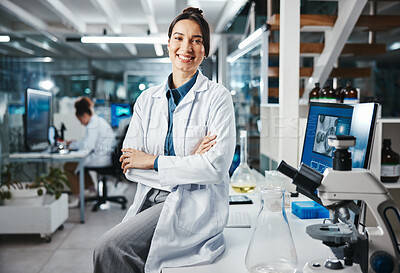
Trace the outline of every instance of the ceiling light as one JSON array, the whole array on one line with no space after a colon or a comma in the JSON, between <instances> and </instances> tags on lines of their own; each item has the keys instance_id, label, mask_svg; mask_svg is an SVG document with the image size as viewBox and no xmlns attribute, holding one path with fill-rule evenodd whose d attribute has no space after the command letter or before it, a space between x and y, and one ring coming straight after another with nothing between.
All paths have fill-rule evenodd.
<instances>
[{"instance_id":1,"label":"ceiling light","mask_svg":"<svg viewBox=\"0 0 400 273\"><path fill-rule=\"evenodd\" d=\"M139 44L167 44L168 42L168 37L162 37L152 36L144 37L122 36L85 36L81 38L81 42L84 43L118 43Z\"/></svg>"},{"instance_id":2,"label":"ceiling light","mask_svg":"<svg viewBox=\"0 0 400 273\"><path fill-rule=\"evenodd\" d=\"M6 35L0 35L0 42L9 42L10 40L10 36Z\"/></svg>"},{"instance_id":3,"label":"ceiling light","mask_svg":"<svg viewBox=\"0 0 400 273\"><path fill-rule=\"evenodd\" d=\"M400 42L395 42L389 46L389 50L395 50L400 49Z\"/></svg>"},{"instance_id":4,"label":"ceiling light","mask_svg":"<svg viewBox=\"0 0 400 273\"><path fill-rule=\"evenodd\" d=\"M164 55L164 52L161 44L154 44L154 48L156 53L156 55L160 57Z\"/></svg>"},{"instance_id":5,"label":"ceiling light","mask_svg":"<svg viewBox=\"0 0 400 273\"><path fill-rule=\"evenodd\" d=\"M54 87L54 83L50 80L44 80L40 82L39 83L39 87L43 89L48 90L52 89Z\"/></svg>"},{"instance_id":6,"label":"ceiling light","mask_svg":"<svg viewBox=\"0 0 400 273\"><path fill-rule=\"evenodd\" d=\"M245 39L240 43L239 42L238 48L241 49L245 48L246 47L255 41L260 37L261 37L262 33L270 28L270 26L269 24L263 25L251 34Z\"/></svg>"}]
</instances>

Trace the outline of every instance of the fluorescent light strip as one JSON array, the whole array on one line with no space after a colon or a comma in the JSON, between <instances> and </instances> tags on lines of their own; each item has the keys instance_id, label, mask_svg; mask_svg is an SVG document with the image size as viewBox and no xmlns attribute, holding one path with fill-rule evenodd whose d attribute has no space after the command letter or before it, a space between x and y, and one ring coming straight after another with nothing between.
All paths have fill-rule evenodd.
<instances>
[{"instance_id":1,"label":"fluorescent light strip","mask_svg":"<svg viewBox=\"0 0 400 273\"><path fill-rule=\"evenodd\" d=\"M241 57L252 50L253 49L260 44L261 44L261 39L259 39L252 43L250 44L252 45L245 47L247 48L241 49L237 49L228 56L227 57L227 62L231 63L234 62Z\"/></svg>"},{"instance_id":2,"label":"fluorescent light strip","mask_svg":"<svg viewBox=\"0 0 400 273\"><path fill-rule=\"evenodd\" d=\"M395 42L389 46L389 50L395 51L394 50L400 49L400 42Z\"/></svg>"},{"instance_id":3,"label":"fluorescent light strip","mask_svg":"<svg viewBox=\"0 0 400 273\"><path fill-rule=\"evenodd\" d=\"M0 35L0 42L9 42L10 40L10 36L6 35Z\"/></svg>"},{"instance_id":4,"label":"fluorescent light strip","mask_svg":"<svg viewBox=\"0 0 400 273\"><path fill-rule=\"evenodd\" d=\"M259 28L255 31L244 40L240 43L239 42L238 48L241 49L245 48L246 47L253 42L262 35L263 31L263 28Z\"/></svg>"},{"instance_id":5,"label":"fluorescent light strip","mask_svg":"<svg viewBox=\"0 0 400 273\"><path fill-rule=\"evenodd\" d=\"M154 44L154 47L156 55L160 57L164 55L164 52L161 44Z\"/></svg>"},{"instance_id":6,"label":"fluorescent light strip","mask_svg":"<svg viewBox=\"0 0 400 273\"><path fill-rule=\"evenodd\" d=\"M124 36L126 37L116 36L85 36L81 38L81 42L84 43L116 43L147 44L167 44L168 42L168 38L166 37L151 37L153 36L145 37L132 37Z\"/></svg>"}]
</instances>

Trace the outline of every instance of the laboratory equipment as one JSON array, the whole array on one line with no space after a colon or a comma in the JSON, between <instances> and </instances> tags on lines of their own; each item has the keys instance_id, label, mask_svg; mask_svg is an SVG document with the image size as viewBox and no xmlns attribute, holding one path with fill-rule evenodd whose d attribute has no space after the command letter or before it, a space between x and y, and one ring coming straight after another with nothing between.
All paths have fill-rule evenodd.
<instances>
[{"instance_id":1,"label":"laboratory equipment","mask_svg":"<svg viewBox=\"0 0 400 273\"><path fill-rule=\"evenodd\" d=\"M52 93L28 88L26 91L25 104L24 126L25 140L25 146L27 150L45 150L48 146L48 129L50 125L51 109Z\"/></svg>"},{"instance_id":2,"label":"laboratory equipment","mask_svg":"<svg viewBox=\"0 0 400 273\"><path fill-rule=\"evenodd\" d=\"M312 238L320 240L325 244L335 249L336 260L318 261L311 261L305 265L303 272L357 272L396 273L400 272L400 246L395 233L395 228L400 226L400 212L391 196L379 180L368 169L351 169L351 155L347 148L355 144L355 139L348 136L329 136L329 144L336 148L333 168L327 168L323 175L304 164L297 170L282 161L277 169L292 179L298 191L326 207L330 212L330 217L322 224L308 226L306 231ZM365 215L365 204L371 212L376 224L369 227ZM360 208L354 200L363 201Z\"/></svg>"},{"instance_id":3,"label":"laboratory equipment","mask_svg":"<svg viewBox=\"0 0 400 273\"><path fill-rule=\"evenodd\" d=\"M240 163L232 175L230 182L233 189L237 192L242 193L246 193L251 192L255 189L256 185L256 179L249 166L247 163L247 130L240 130Z\"/></svg>"},{"instance_id":4,"label":"laboratory equipment","mask_svg":"<svg viewBox=\"0 0 400 273\"><path fill-rule=\"evenodd\" d=\"M285 214L284 205L284 188L262 187L260 189L261 207L247 252L245 261L246 267L251 273L259 273L263 272L272 273L291 273L295 272L297 265L297 256L288 222Z\"/></svg>"},{"instance_id":5,"label":"laboratory equipment","mask_svg":"<svg viewBox=\"0 0 400 273\"><path fill-rule=\"evenodd\" d=\"M354 105L350 105L333 103L310 103L310 107L308 117L301 162L316 170L322 174L326 168L332 167L332 163L333 148L328 145L328 135L352 135L357 138L357 142L355 146L350 148L352 155L352 168L369 168L370 159L378 104L374 103L363 103Z\"/></svg>"}]
</instances>

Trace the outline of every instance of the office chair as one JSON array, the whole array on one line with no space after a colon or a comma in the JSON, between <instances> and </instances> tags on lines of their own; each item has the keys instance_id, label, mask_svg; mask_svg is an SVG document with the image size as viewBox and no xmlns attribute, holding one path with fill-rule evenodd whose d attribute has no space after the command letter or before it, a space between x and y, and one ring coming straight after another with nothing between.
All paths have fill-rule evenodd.
<instances>
[{"instance_id":1,"label":"office chair","mask_svg":"<svg viewBox=\"0 0 400 273\"><path fill-rule=\"evenodd\" d=\"M97 192L98 196L85 199L85 201L97 201L92 208L92 211L96 211L99 209L100 205L104 204L108 201L117 203L121 205L121 209L126 209L127 199L123 196L108 196L107 182L107 178L110 176L117 178L117 182L121 178L122 174L121 163L119 162L119 158L122 153L121 151L123 139L119 140L112 154L112 166L100 167L86 167L85 170L91 171L95 171L98 176L98 182ZM102 193L100 196L100 189L99 185L101 181L103 185L102 189Z\"/></svg>"}]
</instances>

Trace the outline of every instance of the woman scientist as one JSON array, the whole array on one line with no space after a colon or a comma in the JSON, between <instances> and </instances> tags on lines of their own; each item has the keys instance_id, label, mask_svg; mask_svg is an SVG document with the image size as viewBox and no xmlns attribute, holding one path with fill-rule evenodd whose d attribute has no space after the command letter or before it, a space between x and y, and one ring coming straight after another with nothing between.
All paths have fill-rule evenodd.
<instances>
[{"instance_id":1,"label":"woman scientist","mask_svg":"<svg viewBox=\"0 0 400 273\"><path fill-rule=\"evenodd\" d=\"M85 126L85 134L81 141L68 141L68 148L75 150L83 150L88 152L90 154L85 158L84 165L87 167L99 167L112 165L111 156L116 142L114 133L111 127L104 118L97 116L94 112L93 105L95 104L87 97L79 97L75 103L76 116L80 123ZM79 176L76 172L78 163L69 162L64 165L64 169L66 172L71 185L72 196L70 196L70 207L78 206L79 198ZM88 189L93 186L93 182L87 170L85 172L85 188Z\"/></svg>"},{"instance_id":2,"label":"woman scientist","mask_svg":"<svg viewBox=\"0 0 400 273\"><path fill-rule=\"evenodd\" d=\"M221 85L209 81L198 69L203 59L208 56L210 45L210 33L208 24L202 15L202 11L196 8L187 8L171 22L168 33L168 50L173 69L171 74L165 84L153 87L142 93L135 104L134 113L124 143L123 155L121 156L122 166L127 178L138 183L137 191L132 205L121 223L103 235L94 251L94 273L105 272L135 272L160 273L162 268L195 265L213 262L225 249L223 230L227 222L229 202L229 178L228 171L232 161L235 147L235 125L232 99L229 91Z\"/></svg>"}]
</instances>

